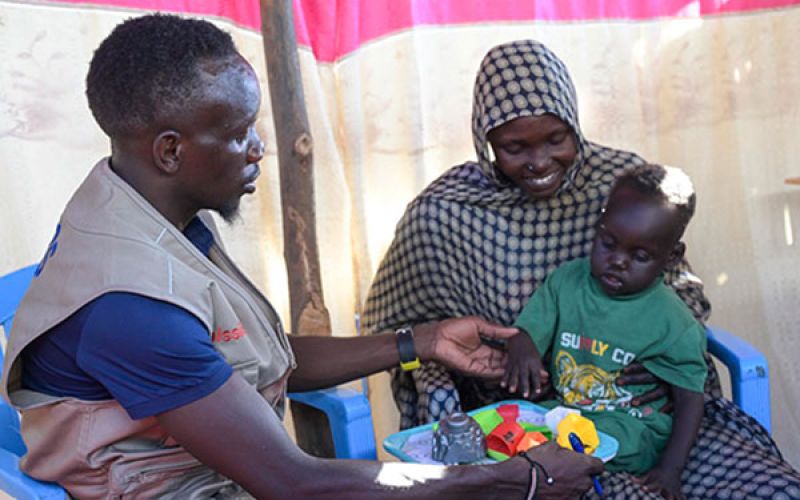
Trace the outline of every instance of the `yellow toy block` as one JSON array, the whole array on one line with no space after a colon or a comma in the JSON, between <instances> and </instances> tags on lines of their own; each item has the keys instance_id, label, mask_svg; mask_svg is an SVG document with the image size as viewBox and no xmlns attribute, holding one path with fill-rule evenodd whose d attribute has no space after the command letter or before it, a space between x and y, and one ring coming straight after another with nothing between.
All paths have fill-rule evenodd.
<instances>
[{"instance_id":1,"label":"yellow toy block","mask_svg":"<svg viewBox=\"0 0 800 500\"><path fill-rule=\"evenodd\" d=\"M557 441L560 446L568 449L572 449L568 437L570 433L575 433L580 439L583 444L586 454L592 454L599 444L599 438L594 423L590 420L582 416L576 414L570 413L563 418L557 426L557 430L558 434Z\"/></svg>"}]
</instances>

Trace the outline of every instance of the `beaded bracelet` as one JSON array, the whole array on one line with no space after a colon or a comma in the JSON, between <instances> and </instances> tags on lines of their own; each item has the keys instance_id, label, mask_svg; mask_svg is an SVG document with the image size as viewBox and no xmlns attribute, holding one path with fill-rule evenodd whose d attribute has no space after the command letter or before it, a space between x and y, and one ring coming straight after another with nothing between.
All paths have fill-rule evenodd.
<instances>
[{"instance_id":1,"label":"beaded bracelet","mask_svg":"<svg viewBox=\"0 0 800 500\"><path fill-rule=\"evenodd\" d=\"M526 460L530 465L530 475L528 487L528 491L525 497L525 500L532 500L535 498L538 487L538 470L540 468L545 477L545 482L549 485L554 484L554 478L550 476L544 466L530 457L524 452L520 452L518 455Z\"/></svg>"}]
</instances>

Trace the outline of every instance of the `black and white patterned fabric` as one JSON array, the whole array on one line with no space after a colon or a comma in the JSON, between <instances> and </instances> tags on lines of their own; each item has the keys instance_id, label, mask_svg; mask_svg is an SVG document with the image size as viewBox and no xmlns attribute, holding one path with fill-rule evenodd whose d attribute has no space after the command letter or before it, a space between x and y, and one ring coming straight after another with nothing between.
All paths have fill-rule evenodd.
<instances>
[{"instance_id":1,"label":"black and white patterned fabric","mask_svg":"<svg viewBox=\"0 0 800 500\"><path fill-rule=\"evenodd\" d=\"M380 266L370 290L364 312L364 323L369 331L378 332L427 321L475 314L500 324L511 325L522 307L548 274L565 261L588 255L596 221L616 176L625 169L644 162L637 155L591 143L582 136L578 120L576 94L565 65L548 49L536 41L522 40L494 47L482 61L474 88L472 131L477 160L453 167L428 186L408 207L397 227L395 237ZM506 178L493 166L486 134L494 128L521 116L538 116L548 113L559 117L574 130L579 151L559 190L549 199L533 200ZM797 474L784 462L766 431L732 404L721 400L717 375L711 363L707 388L707 412L699 442L683 476L689 497L708 498L709 487L702 483L707 475L698 471L710 463L703 443L716 448L712 456L724 458L714 465L714 471L739 472L741 451L752 457L748 465L763 464L786 484L787 493L798 483ZM394 371L392 390L401 415L401 429L435 421L458 408L467 410L513 396L483 381L453 373L431 362L412 372ZM710 309L700 282L685 261L667 273L666 279L701 321L707 319ZM626 474L604 475L609 495L623 498L647 497Z\"/></svg>"}]
</instances>

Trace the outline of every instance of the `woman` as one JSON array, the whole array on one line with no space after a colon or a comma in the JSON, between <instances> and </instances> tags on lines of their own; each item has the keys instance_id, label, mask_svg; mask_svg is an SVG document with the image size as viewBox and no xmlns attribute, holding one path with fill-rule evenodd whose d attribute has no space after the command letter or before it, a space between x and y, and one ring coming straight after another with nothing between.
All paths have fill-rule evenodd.
<instances>
[{"instance_id":1,"label":"woman","mask_svg":"<svg viewBox=\"0 0 800 500\"><path fill-rule=\"evenodd\" d=\"M568 260L588 255L595 224L616 174L643 161L638 155L594 144L583 137L578 123L576 94L565 65L548 49L536 41L524 40L496 46L483 59L475 82L472 125L473 138L478 160L454 167L432 183L409 205L371 287L365 310L365 325L373 332L449 317L477 315L502 324L512 324L527 299L551 271ZM710 364L706 414L697 443L682 477L684 494L690 497L717 497L740 490L770 498L785 491L789 498L800 493L800 476L784 461L765 429L721 396L714 366ZM393 390L401 415L401 429L433 421L461 406L465 411L510 396L498 388L448 372L435 364L410 372L396 372L393 377ZM701 321L711 312L700 283L685 260L665 277ZM604 478L607 492L626 498L650 496L627 474L613 474Z\"/></svg>"}]
</instances>

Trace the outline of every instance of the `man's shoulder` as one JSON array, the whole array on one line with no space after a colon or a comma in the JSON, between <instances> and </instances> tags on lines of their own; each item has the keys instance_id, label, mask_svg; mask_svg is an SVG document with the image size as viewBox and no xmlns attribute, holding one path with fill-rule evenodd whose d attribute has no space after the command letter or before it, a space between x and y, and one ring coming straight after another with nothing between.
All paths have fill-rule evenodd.
<instances>
[{"instance_id":1,"label":"man's shoulder","mask_svg":"<svg viewBox=\"0 0 800 500\"><path fill-rule=\"evenodd\" d=\"M111 291L103 294L93 300L84 306L90 316L120 313L124 313L127 320L135 319L137 315L146 312L157 311L162 314L181 314L192 314L184 308L173 303L163 301L144 295L133 292L123 291ZM159 322L164 318L159 317Z\"/></svg>"},{"instance_id":2,"label":"man's shoulder","mask_svg":"<svg viewBox=\"0 0 800 500\"><path fill-rule=\"evenodd\" d=\"M134 346L139 343L135 339L152 336L151 331L167 332L174 336L179 332L199 329L203 331L207 330L203 323L190 311L178 305L132 292L116 291L103 294L81 308L82 323L81 327L83 339L89 342L122 342ZM137 350L147 350L148 346L136 346Z\"/></svg>"}]
</instances>

